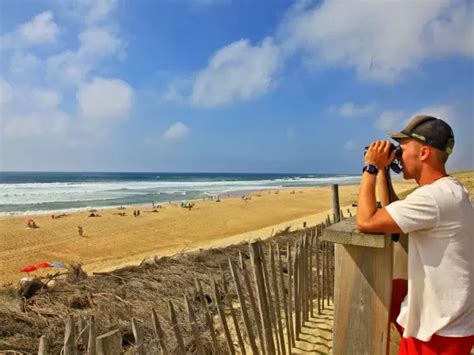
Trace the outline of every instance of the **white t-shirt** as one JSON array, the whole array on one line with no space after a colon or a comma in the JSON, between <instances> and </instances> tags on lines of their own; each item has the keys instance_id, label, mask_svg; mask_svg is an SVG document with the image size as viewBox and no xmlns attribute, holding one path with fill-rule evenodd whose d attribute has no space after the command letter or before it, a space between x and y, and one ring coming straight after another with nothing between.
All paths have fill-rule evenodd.
<instances>
[{"instance_id":1,"label":"white t-shirt","mask_svg":"<svg viewBox=\"0 0 474 355\"><path fill-rule=\"evenodd\" d=\"M463 185L453 178L448 176L437 180L431 184L420 187L404 200L394 202L385 208L404 233L409 233L408 274L408 292L403 302L397 321L404 329L403 337L413 337L423 341L429 341L433 334L449 337L460 337L474 335L474 211L467 192Z\"/></svg>"}]
</instances>

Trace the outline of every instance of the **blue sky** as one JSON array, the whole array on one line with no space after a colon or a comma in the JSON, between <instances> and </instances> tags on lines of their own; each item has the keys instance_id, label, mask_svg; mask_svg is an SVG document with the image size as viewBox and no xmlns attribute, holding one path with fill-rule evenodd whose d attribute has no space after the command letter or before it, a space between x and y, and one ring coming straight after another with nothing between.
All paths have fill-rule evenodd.
<instances>
[{"instance_id":1,"label":"blue sky","mask_svg":"<svg viewBox=\"0 0 474 355\"><path fill-rule=\"evenodd\" d=\"M0 170L87 171L279 172L358 173L362 165L362 148L373 140L384 139L384 132L400 130L410 117L418 113L436 114L450 123L455 131L456 145L448 166L450 170L473 169L474 105L474 3L470 1L229 1L224 0L164 1L131 0L31 1L1 0L0 5L0 111L1 117Z\"/></svg>"}]
</instances>

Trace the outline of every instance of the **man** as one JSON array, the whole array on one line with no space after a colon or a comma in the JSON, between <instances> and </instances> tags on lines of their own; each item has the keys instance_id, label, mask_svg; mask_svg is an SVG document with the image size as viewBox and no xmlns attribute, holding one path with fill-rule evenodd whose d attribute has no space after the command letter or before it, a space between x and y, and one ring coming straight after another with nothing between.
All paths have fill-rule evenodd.
<instances>
[{"instance_id":1,"label":"man","mask_svg":"<svg viewBox=\"0 0 474 355\"><path fill-rule=\"evenodd\" d=\"M365 156L365 164L361 181L357 212L357 224L359 231L367 233L408 233L409 246L408 259L408 289L395 324L403 336L400 343L400 354L454 354L458 355L469 354L474 343L474 212L466 189L457 181L446 173L445 164L454 146L454 134L447 123L433 116L416 116L401 132L387 134L401 144L404 179L415 179L419 187L404 200L391 203L384 208L377 209L375 196L376 176L382 174L382 201L391 193L390 184L384 183L387 168L395 157L395 151L389 154L391 142L378 141L371 144ZM395 283L394 294L401 293Z\"/></svg>"}]
</instances>

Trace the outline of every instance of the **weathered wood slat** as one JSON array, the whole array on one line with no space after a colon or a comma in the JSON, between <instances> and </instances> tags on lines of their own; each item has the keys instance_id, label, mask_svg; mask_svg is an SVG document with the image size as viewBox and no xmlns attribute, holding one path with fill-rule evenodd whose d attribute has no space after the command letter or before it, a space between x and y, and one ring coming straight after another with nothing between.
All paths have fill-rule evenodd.
<instances>
[{"instance_id":1,"label":"weathered wood slat","mask_svg":"<svg viewBox=\"0 0 474 355\"><path fill-rule=\"evenodd\" d=\"M87 347L87 355L96 355L96 326L95 317L96 316L92 315L89 320L89 329Z\"/></svg>"},{"instance_id":2,"label":"weathered wood slat","mask_svg":"<svg viewBox=\"0 0 474 355\"><path fill-rule=\"evenodd\" d=\"M284 280L283 265L280 251L279 244L277 244L278 266L278 270L282 299L281 299L283 306L283 311L285 319L286 333L286 343L288 354L291 354L292 345L290 327L290 323L289 319L288 310L287 294Z\"/></svg>"},{"instance_id":3,"label":"weathered wood slat","mask_svg":"<svg viewBox=\"0 0 474 355\"><path fill-rule=\"evenodd\" d=\"M218 312L224 332L228 348L230 354L234 355L235 353L234 347L232 339L228 326L225 313L221 301L221 296L219 291L216 285L214 278L210 274L211 285L213 294L214 302L217 308Z\"/></svg>"},{"instance_id":4,"label":"weathered wood slat","mask_svg":"<svg viewBox=\"0 0 474 355\"><path fill-rule=\"evenodd\" d=\"M370 234L360 233L357 229L355 217L351 217L340 222L335 225L330 226L326 228L322 237L322 240L340 244L354 245L366 247L379 248L383 248L386 246L385 239L383 234Z\"/></svg>"},{"instance_id":5,"label":"weathered wood slat","mask_svg":"<svg viewBox=\"0 0 474 355\"><path fill-rule=\"evenodd\" d=\"M178 323L174 306L171 300L169 300L168 303L169 311L170 323L175 335L177 342L179 352L183 354L185 353L185 348L184 343Z\"/></svg>"},{"instance_id":6,"label":"weathered wood slat","mask_svg":"<svg viewBox=\"0 0 474 355\"><path fill-rule=\"evenodd\" d=\"M160 345L161 349L163 355L168 355L168 350L167 348L165 334L162 328L158 317L156 313L155 309L152 308L152 320L156 338L157 338Z\"/></svg>"},{"instance_id":7,"label":"weathered wood slat","mask_svg":"<svg viewBox=\"0 0 474 355\"><path fill-rule=\"evenodd\" d=\"M266 354L275 354L275 349L273 341L272 330L267 304L267 298L265 290L265 285L263 277L261 254L259 248L258 242L252 242L249 247L252 265L254 273L255 282L257 286L258 301L261 320L263 327L264 346Z\"/></svg>"},{"instance_id":8,"label":"weathered wood slat","mask_svg":"<svg viewBox=\"0 0 474 355\"><path fill-rule=\"evenodd\" d=\"M263 325L261 321L260 315L258 311L256 298L255 298L252 285L251 284L249 274L244 261L242 253L239 250L239 262L242 273L244 280L245 286L247 290L252 311L253 315L254 321L256 325L258 335L258 339L260 343L260 348L263 354L265 354L264 337L263 335L264 331Z\"/></svg>"},{"instance_id":9,"label":"weathered wood slat","mask_svg":"<svg viewBox=\"0 0 474 355\"><path fill-rule=\"evenodd\" d=\"M49 343L47 338L44 335L40 337L38 352L38 355L49 355L50 353Z\"/></svg>"},{"instance_id":10,"label":"weathered wood slat","mask_svg":"<svg viewBox=\"0 0 474 355\"><path fill-rule=\"evenodd\" d=\"M291 245L287 242L287 258L288 280L288 293L287 308L288 310L290 327L289 330L291 338L291 345L294 346L296 345L296 341L294 328L293 305L293 267L292 254Z\"/></svg>"},{"instance_id":11,"label":"weathered wood slat","mask_svg":"<svg viewBox=\"0 0 474 355\"><path fill-rule=\"evenodd\" d=\"M77 355L76 339L75 330L75 324L74 319L72 315L69 315L66 324L64 342L64 355Z\"/></svg>"},{"instance_id":12,"label":"weathered wood slat","mask_svg":"<svg viewBox=\"0 0 474 355\"><path fill-rule=\"evenodd\" d=\"M121 355L122 351L122 337L119 329L116 329L104 334L97 337L96 342L97 355Z\"/></svg>"},{"instance_id":13,"label":"weathered wood slat","mask_svg":"<svg viewBox=\"0 0 474 355\"><path fill-rule=\"evenodd\" d=\"M284 355L286 354L284 334L283 333L283 326L281 312L281 306L279 294L279 290L276 271L275 262L274 251L271 242L269 246L270 260L271 276L272 282L273 292L275 296L275 305L277 321L277 324L279 336L281 352Z\"/></svg>"},{"instance_id":14,"label":"weathered wood slat","mask_svg":"<svg viewBox=\"0 0 474 355\"><path fill-rule=\"evenodd\" d=\"M336 253L335 264L337 265L335 277L335 294L334 298L335 304L333 339L334 339L334 355L345 354L349 348L353 354L386 354L389 331L389 316L392 279L392 264L393 250L391 246L391 237L386 235L386 249L346 245L336 245Z\"/></svg>"},{"instance_id":15,"label":"weathered wood slat","mask_svg":"<svg viewBox=\"0 0 474 355\"><path fill-rule=\"evenodd\" d=\"M243 293L238 275L237 275L235 267L228 257L228 262L232 277L234 282L234 286L238 297L241 309L243 320L247 335L253 354L259 354L258 350L253 332L252 327L248 313L247 307Z\"/></svg>"},{"instance_id":16,"label":"weathered wood slat","mask_svg":"<svg viewBox=\"0 0 474 355\"><path fill-rule=\"evenodd\" d=\"M143 338L143 332L141 328L136 319L132 317L131 320L132 332L134 336L135 342L136 353L139 355L146 355L146 352L144 347Z\"/></svg>"},{"instance_id":17,"label":"weathered wood slat","mask_svg":"<svg viewBox=\"0 0 474 355\"><path fill-rule=\"evenodd\" d=\"M200 282L196 277L195 279L195 283L198 294L199 299L200 299L205 311L205 317L207 325L209 329L209 332L211 337L213 349L214 353L219 353L219 347L216 334L214 329L214 325L212 316L210 314L209 307L205 298L201 283Z\"/></svg>"},{"instance_id":18,"label":"weathered wood slat","mask_svg":"<svg viewBox=\"0 0 474 355\"><path fill-rule=\"evenodd\" d=\"M205 355L205 351L201 340L201 337L196 320L195 314L191 304L187 296L188 295L184 295L184 299L185 305L188 315L188 319L190 323L193 335L194 340L196 344L196 348L197 352L198 355Z\"/></svg>"}]
</instances>

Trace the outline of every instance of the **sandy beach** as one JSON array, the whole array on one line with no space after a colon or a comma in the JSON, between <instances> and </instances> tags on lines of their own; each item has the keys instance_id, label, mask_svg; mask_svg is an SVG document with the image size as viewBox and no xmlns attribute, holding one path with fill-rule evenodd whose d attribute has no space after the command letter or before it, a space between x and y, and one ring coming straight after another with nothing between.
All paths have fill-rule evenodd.
<instances>
[{"instance_id":1,"label":"sandy beach","mask_svg":"<svg viewBox=\"0 0 474 355\"><path fill-rule=\"evenodd\" d=\"M153 213L151 206L141 206L139 217L133 217L135 206L123 210L111 209L98 210L99 217L88 217L89 213L85 212L72 214L53 220L50 215L32 216L39 227L34 230L26 227L27 216L0 219L0 285L17 282L23 275L19 270L24 266L44 261L50 262L57 261L68 263L75 261L82 263L87 272L113 269L121 266L138 263L145 258L161 255L168 255L200 248L218 247L256 238L265 238L286 228L302 228L305 221L308 226L320 223L331 210L331 187L319 187L256 192L252 193L250 201L237 198L222 199L220 203L211 200L197 202L192 210L185 209L178 204L165 205ZM340 203L344 211L357 200L358 185L339 186ZM415 187L414 182L395 182L396 191L401 191ZM84 235L80 238L77 227L82 226ZM118 215L119 212L125 212L125 216Z\"/></svg>"}]
</instances>

